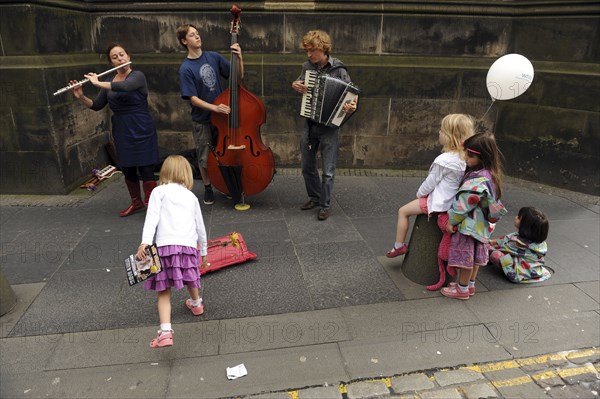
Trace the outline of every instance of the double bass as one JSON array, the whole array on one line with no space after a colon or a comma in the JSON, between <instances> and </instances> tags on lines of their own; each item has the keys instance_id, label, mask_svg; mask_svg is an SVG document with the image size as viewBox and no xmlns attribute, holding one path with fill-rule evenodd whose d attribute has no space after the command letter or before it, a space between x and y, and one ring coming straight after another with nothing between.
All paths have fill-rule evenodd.
<instances>
[{"instance_id":1,"label":"double bass","mask_svg":"<svg viewBox=\"0 0 600 399\"><path fill-rule=\"evenodd\" d=\"M266 121L266 111L263 102L243 86L238 76L238 58L232 51L230 65L229 88L225 90L214 100L213 104L224 104L230 106L230 114L211 113L211 123L218 129L218 138L213 150L209 153L208 162L208 171L211 182L219 191L231 196L236 204L236 209L247 209L247 205L243 203L244 196L249 196L262 192L272 180L275 172L273 154L271 149L262 142L260 134L260 126ZM233 5L231 11L233 18L231 25L231 44L236 44L239 31L241 10L237 5ZM238 208L237 203L240 197L242 202Z\"/></svg>"}]
</instances>

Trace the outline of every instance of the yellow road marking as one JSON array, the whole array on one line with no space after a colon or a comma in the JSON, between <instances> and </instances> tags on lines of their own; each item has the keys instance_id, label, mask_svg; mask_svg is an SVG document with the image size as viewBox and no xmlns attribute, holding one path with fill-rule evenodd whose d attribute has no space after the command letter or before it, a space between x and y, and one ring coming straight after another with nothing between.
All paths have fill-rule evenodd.
<instances>
[{"instance_id":1,"label":"yellow road marking","mask_svg":"<svg viewBox=\"0 0 600 399\"><path fill-rule=\"evenodd\" d=\"M587 366L579 367L563 369L558 371L558 375L561 377L570 377L582 374L591 373L596 374L596 369L592 366L591 365Z\"/></svg>"},{"instance_id":2,"label":"yellow road marking","mask_svg":"<svg viewBox=\"0 0 600 399\"><path fill-rule=\"evenodd\" d=\"M519 368L519 365L513 360L508 361L498 362L495 363L487 364L477 366L472 366L465 367L463 368L482 373L487 373L502 370L508 369Z\"/></svg>"},{"instance_id":3,"label":"yellow road marking","mask_svg":"<svg viewBox=\"0 0 600 399\"><path fill-rule=\"evenodd\" d=\"M572 358L576 358L592 356L600 354L600 349L598 348L594 348L592 349L583 350L579 351L575 351L567 354L567 358L571 359Z\"/></svg>"},{"instance_id":4,"label":"yellow road marking","mask_svg":"<svg viewBox=\"0 0 600 399\"><path fill-rule=\"evenodd\" d=\"M531 378L531 377L526 375L521 377L514 378L498 381L492 381L492 384L497 388L509 387L513 386L522 385L528 383L533 382Z\"/></svg>"},{"instance_id":5,"label":"yellow road marking","mask_svg":"<svg viewBox=\"0 0 600 399\"><path fill-rule=\"evenodd\" d=\"M539 373L532 375L532 378L535 380L542 380L554 378L559 376L553 371L549 371L545 372Z\"/></svg>"},{"instance_id":6,"label":"yellow road marking","mask_svg":"<svg viewBox=\"0 0 600 399\"><path fill-rule=\"evenodd\" d=\"M565 360L565 357L559 354L552 354L550 355L544 355L533 357L522 359L518 359L517 362L521 365L531 365L545 363L552 360L552 361L559 360Z\"/></svg>"}]
</instances>

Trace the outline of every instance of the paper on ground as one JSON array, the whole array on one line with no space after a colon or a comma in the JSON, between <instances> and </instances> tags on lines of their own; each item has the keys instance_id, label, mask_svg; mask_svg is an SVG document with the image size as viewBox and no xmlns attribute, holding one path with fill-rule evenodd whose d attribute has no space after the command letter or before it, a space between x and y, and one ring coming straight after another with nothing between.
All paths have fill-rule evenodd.
<instances>
[{"instance_id":1,"label":"paper on ground","mask_svg":"<svg viewBox=\"0 0 600 399\"><path fill-rule=\"evenodd\" d=\"M243 363L233 367L227 367L227 378L231 380L241 377L242 377L248 374L247 370L244 364Z\"/></svg>"}]
</instances>

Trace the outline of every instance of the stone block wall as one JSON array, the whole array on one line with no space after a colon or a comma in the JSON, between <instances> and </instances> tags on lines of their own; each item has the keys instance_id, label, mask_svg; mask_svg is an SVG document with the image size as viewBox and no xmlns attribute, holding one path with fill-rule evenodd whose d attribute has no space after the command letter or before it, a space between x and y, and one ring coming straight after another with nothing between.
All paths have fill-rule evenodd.
<instances>
[{"instance_id":1,"label":"stone block wall","mask_svg":"<svg viewBox=\"0 0 600 399\"><path fill-rule=\"evenodd\" d=\"M268 120L261 128L263 141L272 148L278 167L299 166L300 98L290 87L306 57L298 47L303 34L310 29L325 29L333 37L333 55L345 62L355 83L362 89L359 111L342 129L339 167L426 169L440 150L436 135L443 115L461 111L482 119L479 128L495 132L506 157L506 170L509 175L598 195L600 191L598 175L600 69L600 8L595 1L479 1L475 2L358 0L343 3L332 1L254 1L242 3L240 43L243 49L246 73L244 85L264 101ZM92 112L73 100L72 94L52 95L72 78L80 79L85 72L109 70L103 53L108 42L121 41L131 54L134 67L145 73L149 84L151 110L157 126L161 146L170 150L191 149L189 106L179 96L177 70L186 54L176 41L175 30L180 23L196 24L203 38L203 49L228 52L231 2L132 2L44 0L30 3L5 2L0 5L1 72L0 137L0 193L67 193L88 177L91 169L110 162L104 147L110 132L110 111ZM491 102L485 83L488 68L499 57L510 52L525 55L534 65L535 77L530 89L515 100ZM93 97L95 89L88 85L85 93Z\"/></svg>"}]
</instances>

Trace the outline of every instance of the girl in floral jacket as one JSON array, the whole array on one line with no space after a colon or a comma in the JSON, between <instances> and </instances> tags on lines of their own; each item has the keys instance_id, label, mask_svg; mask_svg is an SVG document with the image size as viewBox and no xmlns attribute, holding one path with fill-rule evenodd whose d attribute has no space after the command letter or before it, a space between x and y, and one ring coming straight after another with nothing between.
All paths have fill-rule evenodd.
<instances>
[{"instance_id":1,"label":"girl in floral jacket","mask_svg":"<svg viewBox=\"0 0 600 399\"><path fill-rule=\"evenodd\" d=\"M545 241L548 235L549 223L543 212L533 207L522 207L515 219L514 223L518 231L504 236L497 240L489 240L492 247L490 258L491 263L500 266L508 279L515 283L532 283L546 280L551 277L551 273L544 265L544 260L547 250L547 245Z\"/></svg>"},{"instance_id":2,"label":"girl in floral jacket","mask_svg":"<svg viewBox=\"0 0 600 399\"><path fill-rule=\"evenodd\" d=\"M451 208L448 212L449 219L446 229L449 233L459 232L452 235L448 260L448 267L459 268L458 284L452 284L440 291L445 296L465 300L475 293L475 280L479 267L487 264L489 260L489 238L494 229L496 223L507 211L499 200L501 196L501 184L502 176L501 155L493 135L489 133L481 133L473 136L466 140L463 145L466 157L467 170Z\"/></svg>"}]
</instances>

